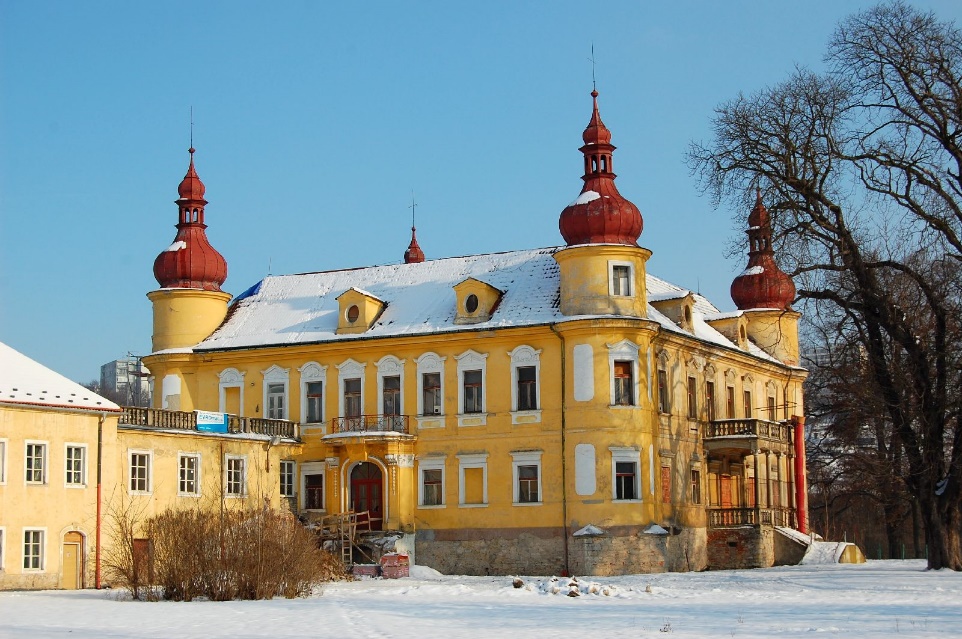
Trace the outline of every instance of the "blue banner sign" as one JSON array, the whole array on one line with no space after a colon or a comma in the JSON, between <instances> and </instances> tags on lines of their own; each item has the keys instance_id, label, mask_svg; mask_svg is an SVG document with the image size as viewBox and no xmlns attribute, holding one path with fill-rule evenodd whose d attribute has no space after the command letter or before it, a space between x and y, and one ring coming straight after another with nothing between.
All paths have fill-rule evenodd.
<instances>
[{"instance_id":1,"label":"blue banner sign","mask_svg":"<svg viewBox=\"0 0 962 639\"><path fill-rule=\"evenodd\" d=\"M196 416L197 430L200 431L220 433L228 433L228 423L227 414L218 412L203 411L197 410L195 412Z\"/></svg>"}]
</instances>

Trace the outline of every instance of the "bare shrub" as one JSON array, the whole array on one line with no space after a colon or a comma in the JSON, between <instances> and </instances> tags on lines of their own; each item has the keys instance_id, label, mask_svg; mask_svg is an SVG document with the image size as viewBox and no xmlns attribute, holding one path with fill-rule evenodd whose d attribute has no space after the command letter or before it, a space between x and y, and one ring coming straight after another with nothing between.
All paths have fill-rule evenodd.
<instances>
[{"instance_id":1,"label":"bare shrub","mask_svg":"<svg viewBox=\"0 0 962 639\"><path fill-rule=\"evenodd\" d=\"M125 569L116 571L116 583L126 588L135 599L162 599L188 601L200 597L217 601L240 599L267 599L277 596L291 598L310 595L321 583L345 577L344 568L336 557L318 547L317 538L289 513L268 508L247 507L228 511L206 507L181 510L169 509L145 521L142 528L150 538L151 562L150 581L146 582L141 570ZM122 568L135 565L133 545L122 540L134 538L132 532L111 548L111 554L116 556L112 563ZM136 521L127 516L124 530L136 530ZM156 584L156 590L146 584Z\"/></svg>"}]
</instances>

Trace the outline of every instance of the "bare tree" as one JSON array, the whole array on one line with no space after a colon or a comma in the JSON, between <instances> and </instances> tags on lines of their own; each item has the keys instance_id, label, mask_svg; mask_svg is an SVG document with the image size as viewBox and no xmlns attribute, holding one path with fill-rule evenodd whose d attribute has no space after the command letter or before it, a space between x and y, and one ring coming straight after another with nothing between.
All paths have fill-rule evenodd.
<instances>
[{"instance_id":1,"label":"bare tree","mask_svg":"<svg viewBox=\"0 0 962 639\"><path fill-rule=\"evenodd\" d=\"M857 14L841 23L828 47L829 72L821 75L799 68L784 82L751 95L741 95L716 109L712 142L691 145L690 164L717 201L730 198L742 203L755 186L763 188L770 206L784 268L795 276L808 320L857 344L865 373L862 381L880 408L879 418L891 432L880 439L889 449L883 456L918 504L925 531L929 567L962 570L962 436L960 340L962 224L962 33L953 25L896 1Z\"/></svg>"}]
</instances>

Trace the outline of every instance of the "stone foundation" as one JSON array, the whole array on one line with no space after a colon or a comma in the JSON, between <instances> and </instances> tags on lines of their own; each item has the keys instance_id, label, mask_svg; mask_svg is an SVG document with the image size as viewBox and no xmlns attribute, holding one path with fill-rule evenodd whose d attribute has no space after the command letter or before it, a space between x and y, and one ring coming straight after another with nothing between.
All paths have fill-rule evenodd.
<instances>
[{"instance_id":1,"label":"stone foundation","mask_svg":"<svg viewBox=\"0 0 962 639\"><path fill-rule=\"evenodd\" d=\"M708 568L712 570L727 569L737 569L771 567L775 560L773 528L765 526L745 526L741 527L710 529L707 533L707 552Z\"/></svg>"},{"instance_id":2,"label":"stone foundation","mask_svg":"<svg viewBox=\"0 0 962 639\"><path fill-rule=\"evenodd\" d=\"M556 528L527 528L523 529L418 531L416 538L417 562L447 574L490 575L559 575L565 571L563 530ZM674 535L652 535L644 532L645 527L624 526L605 530L602 536L568 537L569 568L572 575L602 576L673 571L704 570L707 566L706 529L684 529Z\"/></svg>"}]
</instances>

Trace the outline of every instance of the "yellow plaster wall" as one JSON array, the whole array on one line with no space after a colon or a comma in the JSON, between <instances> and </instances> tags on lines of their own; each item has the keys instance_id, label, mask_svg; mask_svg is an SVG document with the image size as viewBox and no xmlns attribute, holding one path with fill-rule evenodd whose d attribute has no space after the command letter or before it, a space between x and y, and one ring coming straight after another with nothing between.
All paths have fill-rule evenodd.
<instances>
[{"instance_id":1,"label":"yellow plaster wall","mask_svg":"<svg viewBox=\"0 0 962 639\"><path fill-rule=\"evenodd\" d=\"M153 352L174 348L180 348L192 346L210 335L220 324L226 316L228 302L231 298L230 293L192 289L171 288L155 290L147 294L153 305L153 327L152 348Z\"/></svg>"},{"instance_id":2,"label":"yellow plaster wall","mask_svg":"<svg viewBox=\"0 0 962 639\"><path fill-rule=\"evenodd\" d=\"M647 317L647 295L645 273L645 265L651 254L647 249L621 245L585 245L566 248L556 252L554 256L559 265L561 274L561 312L565 315L613 314L631 317ZM611 296L609 286L609 262L630 263L633 267L632 296Z\"/></svg>"}]
</instances>

